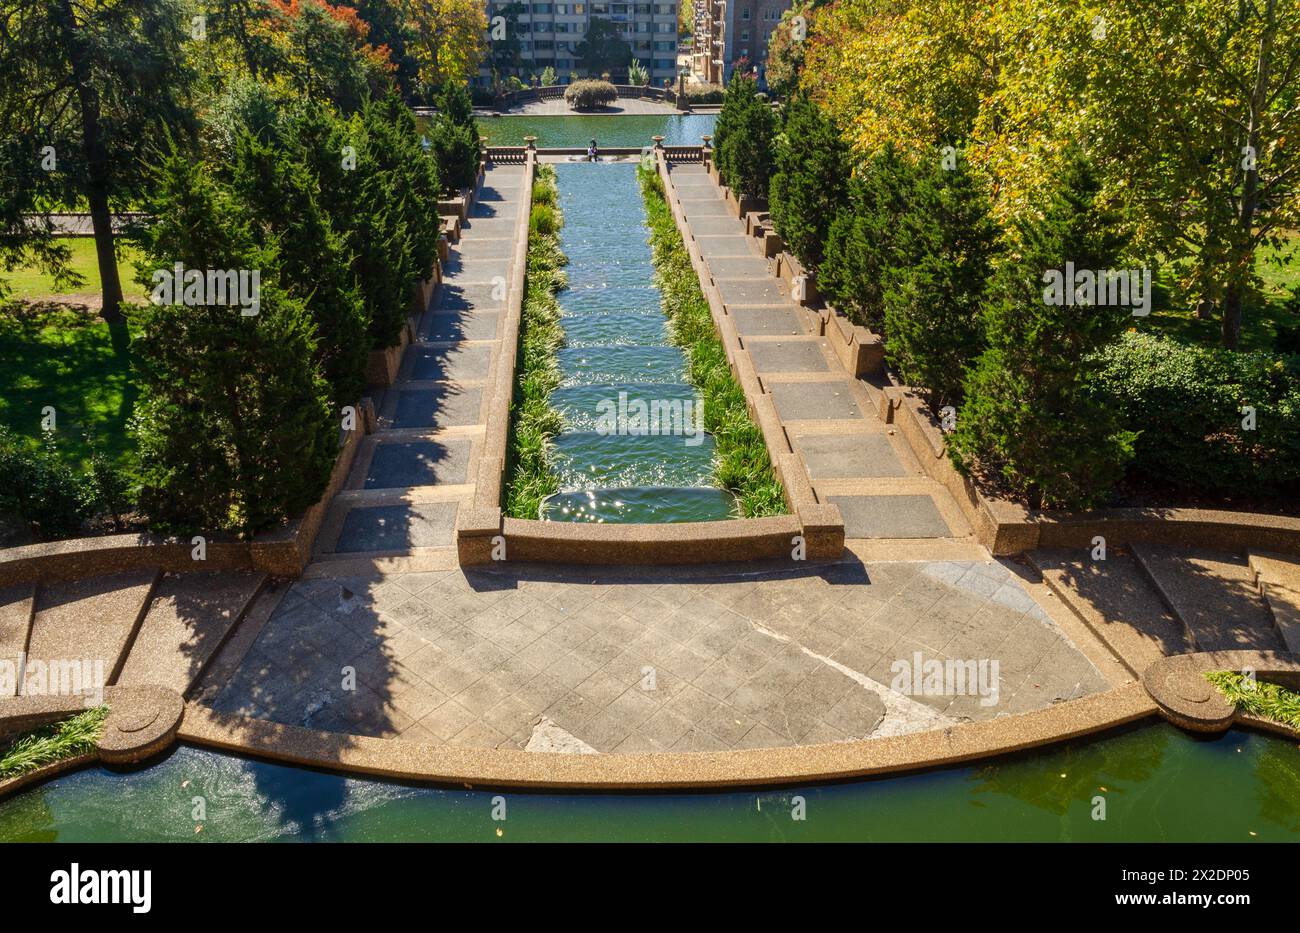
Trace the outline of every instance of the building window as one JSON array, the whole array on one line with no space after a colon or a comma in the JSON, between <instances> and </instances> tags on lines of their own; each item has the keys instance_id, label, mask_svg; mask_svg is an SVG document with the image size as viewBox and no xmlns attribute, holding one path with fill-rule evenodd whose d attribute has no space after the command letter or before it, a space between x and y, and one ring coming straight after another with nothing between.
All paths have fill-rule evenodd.
<instances>
[{"instance_id":1,"label":"building window","mask_svg":"<svg viewBox=\"0 0 1300 933\"><path fill-rule=\"evenodd\" d=\"M750 37L749 31L746 30L741 32L741 41L748 41Z\"/></svg>"},{"instance_id":2,"label":"building window","mask_svg":"<svg viewBox=\"0 0 1300 933\"><path fill-rule=\"evenodd\" d=\"M741 10L742 15L742 19L746 21L750 20L751 16L751 11L748 7Z\"/></svg>"}]
</instances>

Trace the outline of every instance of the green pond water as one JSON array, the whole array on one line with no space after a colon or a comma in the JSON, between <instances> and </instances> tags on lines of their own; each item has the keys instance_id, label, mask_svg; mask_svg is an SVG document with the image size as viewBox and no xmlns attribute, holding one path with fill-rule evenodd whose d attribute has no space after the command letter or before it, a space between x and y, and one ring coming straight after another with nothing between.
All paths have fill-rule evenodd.
<instances>
[{"instance_id":1,"label":"green pond water","mask_svg":"<svg viewBox=\"0 0 1300 933\"><path fill-rule=\"evenodd\" d=\"M642 200L633 165L625 163L561 163L555 167L563 220L560 245L568 258L568 287L558 295L567 342L558 359L564 378L550 402L564 418L564 431L554 439L554 464L560 478L560 491L543 503L542 516L557 521L625 523L664 523L727 519L735 513L735 497L713 485L714 441L703 429L699 395L687 379L685 354L670 344L657 290Z\"/></svg>"},{"instance_id":2,"label":"green pond water","mask_svg":"<svg viewBox=\"0 0 1300 933\"><path fill-rule=\"evenodd\" d=\"M586 147L593 137L604 147L631 147L650 146L654 135L663 135L667 145L701 145L701 135L712 135L717 114L659 115L579 115L478 117L477 122L481 136L486 136L492 146L522 146L526 135L538 136L537 146L543 148L563 148Z\"/></svg>"},{"instance_id":3,"label":"green pond water","mask_svg":"<svg viewBox=\"0 0 1300 933\"><path fill-rule=\"evenodd\" d=\"M111 771L100 766L65 775L0 804L0 841L53 841L1093 841L1300 841L1300 753L1291 741L1237 730L1213 739L1196 739L1165 725L1148 725L1126 732L981 765L862 782L747 793L641 795L505 794L506 820L492 820L494 793L419 787L345 777L183 747L143 771ZM1106 820L1093 820L1095 795L1106 798ZM806 820L791 819L795 796L803 797ZM206 811L204 820L194 818L197 797Z\"/></svg>"}]
</instances>

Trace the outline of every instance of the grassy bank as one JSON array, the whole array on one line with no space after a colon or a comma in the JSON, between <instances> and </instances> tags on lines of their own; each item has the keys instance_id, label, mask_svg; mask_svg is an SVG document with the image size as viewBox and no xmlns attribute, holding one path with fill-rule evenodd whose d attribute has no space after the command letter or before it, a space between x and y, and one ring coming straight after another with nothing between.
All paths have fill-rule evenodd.
<instances>
[{"instance_id":1,"label":"grassy bank","mask_svg":"<svg viewBox=\"0 0 1300 933\"><path fill-rule=\"evenodd\" d=\"M52 276L35 266L25 266L7 272L0 269L0 279L4 279L13 293L8 297L23 299L44 299L80 296L98 297L103 292L94 237L66 237L55 241L71 250L70 267L83 280L78 284L59 288ZM140 254L122 239L115 241L119 279L126 299L143 301L147 296L145 288L136 281L134 263Z\"/></svg>"},{"instance_id":2,"label":"grassy bank","mask_svg":"<svg viewBox=\"0 0 1300 933\"><path fill-rule=\"evenodd\" d=\"M563 220L559 207L554 168L539 164L533 187L525 288L520 327L517 377L512 402L512 416L504 510L509 517L536 519L543 499L558 490L558 480L549 465L549 440L562 429L562 418L550 405L549 396L562 380L556 354L565 341L560 322L560 308L556 295L566 285L565 267L567 260L560 248L559 233Z\"/></svg>"},{"instance_id":3,"label":"grassy bank","mask_svg":"<svg viewBox=\"0 0 1300 933\"><path fill-rule=\"evenodd\" d=\"M1286 725L1294 729L1300 729L1300 695L1275 684L1250 679L1239 673L1227 671L1206 673L1206 677L1229 700L1248 713Z\"/></svg>"},{"instance_id":4,"label":"grassy bank","mask_svg":"<svg viewBox=\"0 0 1300 933\"><path fill-rule=\"evenodd\" d=\"M707 302L665 198L661 180L653 170L637 168L651 232L650 243L664 310L673 342L685 351L689 360L689 377L702 396L705 429L714 436L718 458L715 474L717 484L737 495L743 517L759 517L786 513L782 487L776 477L760 430L750 417L743 392L731 372L723 346L717 334Z\"/></svg>"},{"instance_id":5,"label":"grassy bank","mask_svg":"<svg viewBox=\"0 0 1300 933\"><path fill-rule=\"evenodd\" d=\"M0 422L38 446L41 441L44 408L52 407L55 415L55 437L60 451L71 465L85 467L93 450L102 451L116 466L127 467L132 461L134 448L126 429L137 393L133 377L130 352L131 324L108 325L96 316L56 306L27 309L12 303L0 307Z\"/></svg>"},{"instance_id":6,"label":"grassy bank","mask_svg":"<svg viewBox=\"0 0 1300 933\"><path fill-rule=\"evenodd\" d=\"M7 779L55 762L92 752L96 749L108 708L99 706L60 722L38 728L22 734L12 741L0 756L0 779Z\"/></svg>"}]
</instances>

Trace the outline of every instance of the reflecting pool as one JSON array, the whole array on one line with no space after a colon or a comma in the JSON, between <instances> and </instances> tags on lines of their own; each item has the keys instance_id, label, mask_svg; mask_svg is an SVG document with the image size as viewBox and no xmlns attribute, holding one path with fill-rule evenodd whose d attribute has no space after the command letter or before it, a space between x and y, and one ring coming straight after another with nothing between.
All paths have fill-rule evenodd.
<instances>
[{"instance_id":1,"label":"reflecting pool","mask_svg":"<svg viewBox=\"0 0 1300 933\"><path fill-rule=\"evenodd\" d=\"M492 820L493 792L418 787L339 776L183 747L147 769L125 772L96 767L68 774L0 804L0 841L131 841L638 841L750 840L755 841L1300 841L1300 754L1292 741L1239 730L1205 740L1159 724L978 765L875 780L754 793L638 795L506 793L506 820ZM803 797L806 820L790 818L795 796ZM1105 800L1105 819L1095 819L1098 798ZM194 818L201 800L206 819Z\"/></svg>"}]
</instances>

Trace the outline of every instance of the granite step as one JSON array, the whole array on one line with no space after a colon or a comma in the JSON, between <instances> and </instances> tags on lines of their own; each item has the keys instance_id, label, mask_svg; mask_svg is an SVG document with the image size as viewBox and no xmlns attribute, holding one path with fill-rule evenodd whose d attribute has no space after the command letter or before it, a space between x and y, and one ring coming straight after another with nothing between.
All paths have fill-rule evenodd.
<instances>
[{"instance_id":1,"label":"granite step","mask_svg":"<svg viewBox=\"0 0 1300 933\"><path fill-rule=\"evenodd\" d=\"M1183 549L1135 543L1131 548L1138 563L1166 604L1183 623L1199 651L1230 650L1285 650L1284 643L1259 590L1255 574L1247 560L1237 554L1201 549Z\"/></svg>"},{"instance_id":2,"label":"granite step","mask_svg":"<svg viewBox=\"0 0 1300 933\"><path fill-rule=\"evenodd\" d=\"M118 682L125 685L153 684L168 687L184 696L199 679L204 670L248 610L268 579L265 574L241 571L215 571L165 575L158 583L152 603L132 643Z\"/></svg>"},{"instance_id":3,"label":"granite step","mask_svg":"<svg viewBox=\"0 0 1300 933\"><path fill-rule=\"evenodd\" d=\"M1258 586L1280 635L1290 652L1300 655L1300 558L1273 554L1251 553L1248 557L1249 565L1255 573Z\"/></svg>"},{"instance_id":4,"label":"granite step","mask_svg":"<svg viewBox=\"0 0 1300 933\"><path fill-rule=\"evenodd\" d=\"M36 588L34 584L19 584L0 589L0 663L5 666L0 672L0 697L15 696L17 692L19 663L27 652L34 606Z\"/></svg>"},{"instance_id":5,"label":"granite step","mask_svg":"<svg viewBox=\"0 0 1300 933\"><path fill-rule=\"evenodd\" d=\"M1166 656L1187 653L1194 650L1192 641L1182 623L1166 606L1132 556L1112 548L1105 561L1092 561L1089 549L1042 548L1028 553L1028 558L1050 588L1080 620L1092 630L1136 677L1151 664Z\"/></svg>"},{"instance_id":6,"label":"granite step","mask_svg":"<svg viewBox=\"0 0 1300 933\"><path fill-rule=\"evenodd\" d=\"M148 609L159 575L156 569L140 569L93 577L70 582L40 586L37 593L28 650L28 668L25 692L33 687L36 662L58 662L68 671L73 662L102 673L104 686L116 683L132 641ZM57 685L47 682L43 689L53 693Z\"/></svg>"}]
</instances>

